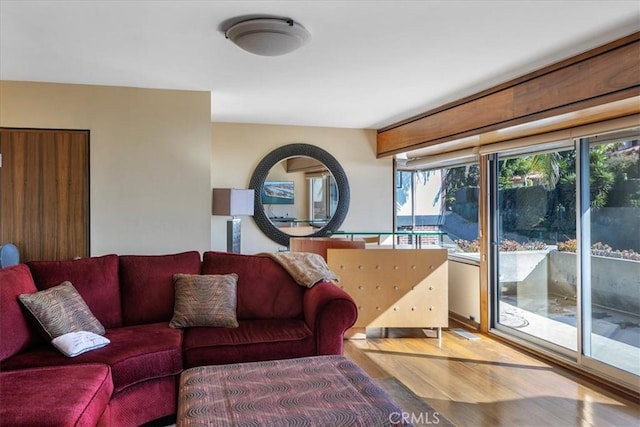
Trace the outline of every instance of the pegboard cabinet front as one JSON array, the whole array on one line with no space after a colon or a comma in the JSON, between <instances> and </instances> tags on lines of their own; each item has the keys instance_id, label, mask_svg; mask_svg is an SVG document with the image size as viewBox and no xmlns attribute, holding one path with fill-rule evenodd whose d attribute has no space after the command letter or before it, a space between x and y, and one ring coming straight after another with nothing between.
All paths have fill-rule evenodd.
<instances>
[{"instance_id":1,"label":"pegboard cabinet front","mask_svg":"<svg viewBox=\"0 0 640 427\"><path fill-rule=\"evenodd\" d=\"M447 250L440 249L329 249L327 253L328 265L340 278L339 286L349 293L355 301L359 312L358 319L354 327L448 327L448 269Z\"/></svg>"}]
</instances>

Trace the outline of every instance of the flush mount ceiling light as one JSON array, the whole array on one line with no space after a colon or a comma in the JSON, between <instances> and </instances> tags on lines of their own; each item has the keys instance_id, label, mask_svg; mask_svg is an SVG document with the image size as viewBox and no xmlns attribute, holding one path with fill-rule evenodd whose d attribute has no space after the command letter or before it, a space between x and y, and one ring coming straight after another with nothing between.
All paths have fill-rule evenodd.
<instances>
[{"instance_id":1,"label":"flush mount ceiling light","mask_svg":"<svg viewBox=\"0 0 640 427\"><path fill-rule=\"evenodd\" d=\"M256 18L242 21L233 25L225 31L225 37L243 49L254 54L265 56L277 56L286 54L295 50L307 43L310 39L310 33L303 27L291 19L273 18Z\"/></svg>"}]
</instances>

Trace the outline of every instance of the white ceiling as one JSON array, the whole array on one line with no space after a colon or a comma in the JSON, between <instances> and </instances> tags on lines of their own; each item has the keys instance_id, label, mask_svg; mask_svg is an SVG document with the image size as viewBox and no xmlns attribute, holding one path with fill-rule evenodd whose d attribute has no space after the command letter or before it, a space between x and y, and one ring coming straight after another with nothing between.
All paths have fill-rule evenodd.
<instances>
[{"instance_id":1,"label":"white ceiling","mask_svg":"<svg viewBox=\"0 0 640 427\"><path fill-rule=\"evenodd\" d=\"M634 1L324 1L32 1L0 0L0 79L9 80L53 82L209 91L212 95L212 121L364 128L379 128L497 84L626 35L640 30L640 2ZM304 25L312 35L311 42L298 51L282 57L259 57L241 50L224 37L221 25L231 18L258 14L289 17Z\"/></svg>"}]
</instances>

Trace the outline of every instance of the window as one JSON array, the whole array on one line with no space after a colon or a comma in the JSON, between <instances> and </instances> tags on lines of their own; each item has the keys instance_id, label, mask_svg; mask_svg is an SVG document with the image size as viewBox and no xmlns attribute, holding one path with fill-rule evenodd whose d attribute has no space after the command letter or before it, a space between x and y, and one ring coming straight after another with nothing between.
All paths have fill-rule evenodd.
<instances>
[{"instance_id":1,"label":"window","mask_svg":"<svg viewBox=\"0 0 640 427\"><path fill-rule=\"evenodd\" d=\"M446 247L449 251L477 258L478 253L479 163L472 163L460 166L424 171L415 171L398 170L396 177L396 230L401 231L444 231L444 236L397 236L400 244L413 244L412 239L421 238L421 245L436 244Z\"/></svg>"},{"instance_id":2,"label":"window","mask_svg":"<svg viewBox=\"0 0 640 427\"><path fill-rule=\"evenodd\" d=\"M310 217L311 221L328 221L335 213L337 207L338 193L336 182L332 174L324 172L320 174L308 174L307 178L309 182Z\"/></svg>"}]
</instances>

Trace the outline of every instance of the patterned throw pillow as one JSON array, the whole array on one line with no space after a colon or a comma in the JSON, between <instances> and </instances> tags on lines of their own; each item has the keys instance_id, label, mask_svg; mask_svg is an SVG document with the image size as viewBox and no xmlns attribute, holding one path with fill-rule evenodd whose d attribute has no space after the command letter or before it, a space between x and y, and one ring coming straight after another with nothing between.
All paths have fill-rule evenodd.
<instances>
[{"instance_id":1,"label":"patterned throw pillow","mask_svg":"<svg viewBox=\"0 0 640 427\"><path fill-rule=\"evenodd\" d=\"M21 302L34 317L48 335L52 339L70 332L87 331L102 335L106 334L104 327L92 313L81 296L70 282L66 281L59 285L45 290L30 294L22 294L18 297Z\"/></svg>"},{"instance_id":2,"label":"patterned throw pillow","mask_svg":"<svg viewBox=\"0 0 640 427\"><path fill-rule=\"evenodd\" d=\"M169 326L173 328L194 327L218 327L235 328L239 326L236 316L237 294L236 284L238 276L234 274L220 275L202 275L174 274L175 300L174 313Z\"/></svg>"}]
</instances>

